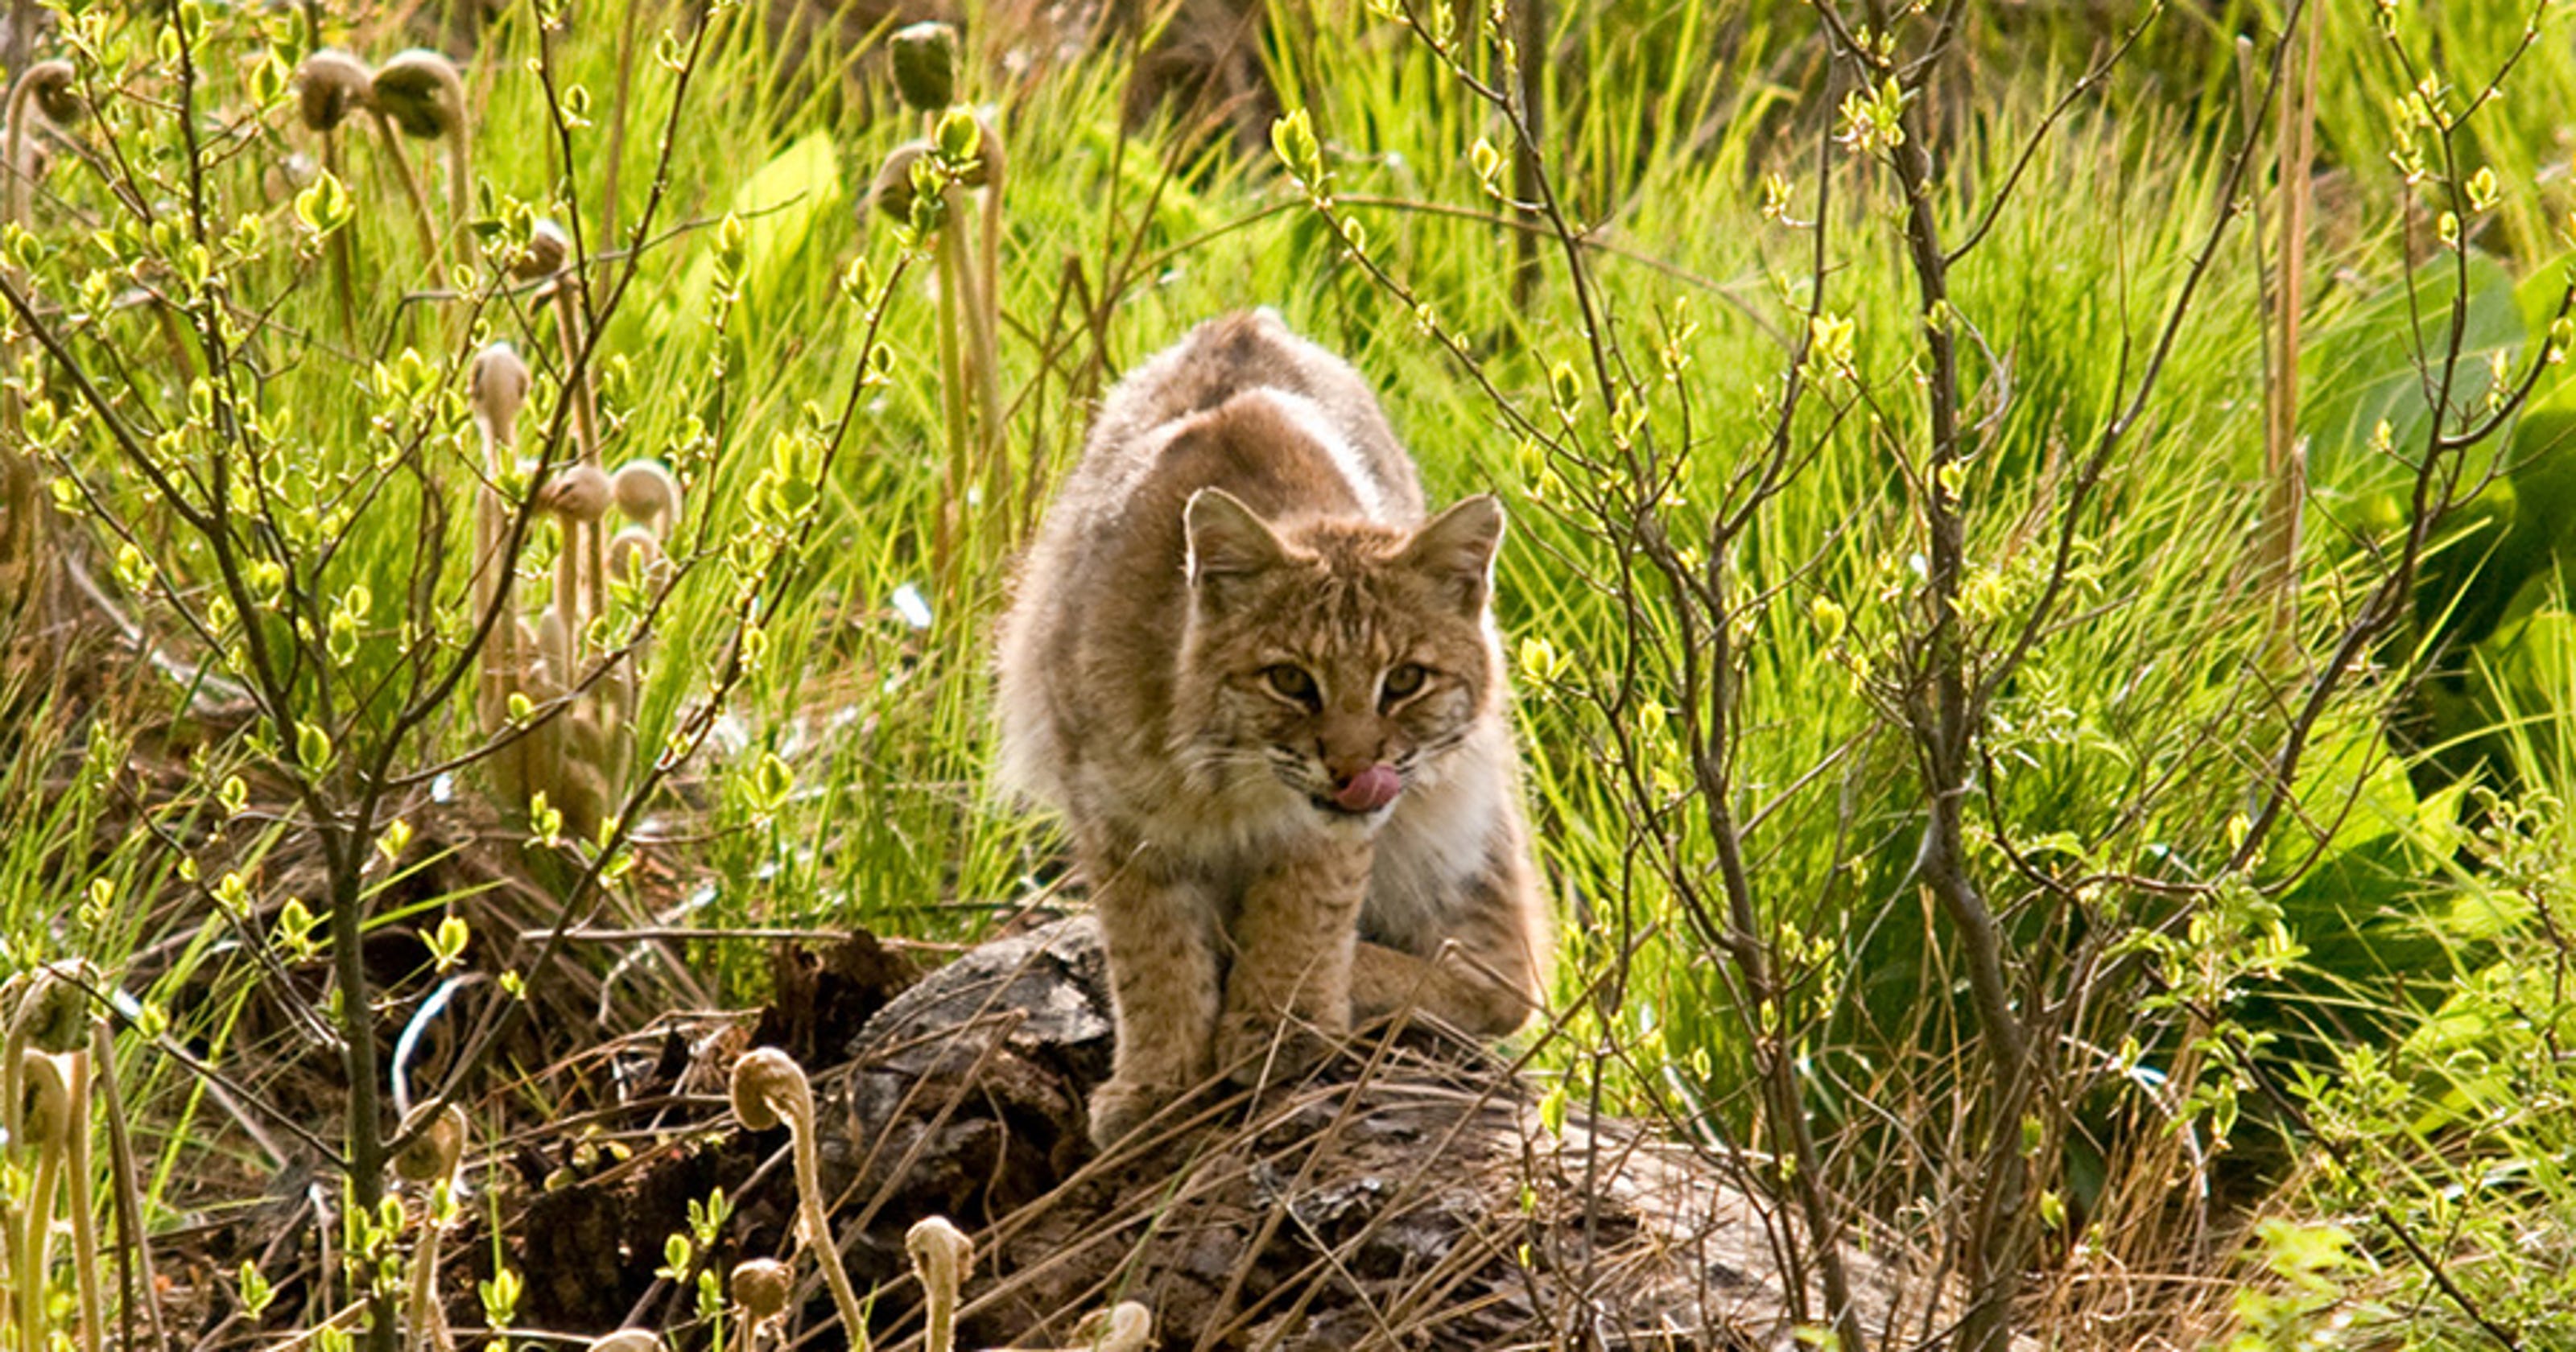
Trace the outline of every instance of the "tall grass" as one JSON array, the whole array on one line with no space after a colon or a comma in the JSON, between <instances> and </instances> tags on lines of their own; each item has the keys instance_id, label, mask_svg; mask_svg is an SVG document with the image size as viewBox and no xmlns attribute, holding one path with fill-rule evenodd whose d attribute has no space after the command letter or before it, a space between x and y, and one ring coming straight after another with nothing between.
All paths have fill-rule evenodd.
<instances>
[{"instance_id":1,"label":"tall grass","mask_svg":"<svg viewBox=\"0 0 2576 1352\"><path fill-rule=\"evenodd\" d=\"M2408 783L2386 709L2409 657L2394 653L2296 730L2297 698L2369 590L2393 539L2373 515L2394 477L2346 421L2312 418L2312 526L2288 667L2246 564L2264 464L2260 289L2241 240L2195 276L2195 252L2243 189L2227 179L2238 143L2233 37L2287 17L2277 6L2182 7L2100 89L2049 119L2074 80L2144 15L1976 13L1926 102L1944 138L1932 207L1951 240L1985 229L1951 284L1966 438L1942 482L1926 444L1918 280L1901 265L1887 165L1832 139L1848 83L1803 6L1553 6L1535 156L1574 228L1571 240L1511 198L1513 127L1406 25L1356 5L1277 6L1264 53L1283 103L1311 119L1342 218L1337 227L1218 120L1176 109L1148 129L1122 127L1125 53L1006 66L988 34L967 91L992 102L1013 163L1002 252L1000 383L1022 481L1059 472L1079 446L1085 404L1120 371L1210 313L1260 302L1344 351L1384 392L1437 497L1498 487L1515 512L1498 594L1512 643L1540 840L1569 931L1564 1034L1544 1069L1605 1107L1656 1115L1711 1150L1770 1149L1803 1116L1834 1216L1937 1254L1970 1204L1958 1194L1997 1128L1974 1105L1968 956L1922 887L1925 790L1910 734L1931 493L1959 503L1966 569L1957 598L1970 660L1996 660L2058 576L2065 589L1976 735L1969 864L2063 1079L2034 1141L2034 1305L2099 1318L2103 1345L2176 1342L2234 1316L2287 1339L2309 1307L2207 1313L2178 1293L2270 1251L2240 1246L2257 1214L2357 1221L2358 1257L2292 1266L2434 1346L2481 1322L2545 1336L2557 1295L2492 1274L2512 1242L2563 1247L2564 603L2538 601L2479 657L2501 702L2517 782L2480 826ZM499 14L469 69L487 254L532 215L580 225L608 275L635 277L598 333L611 463L633 453L669 460L692 487L673 555L696 560L661 599L633 737L648 752L710 714L704 742L630 822L650 863L574 915L653 923L734 1002L758 997L750 945L687 936L746 924L972 937L1062 869L1045 825L986 795L986 628L1008 576L985 566L943 589L941 394L929 270L865 207L875 166L915 129L851 84L865 54L777 43L749 15L716 29L666 147L671 72L646 63L617 169L621 229L664 194L653 234L602 239L618 33L524 7ZM148 1014L123 1026L161 1221L206 1201L210 1157L252 1167L259 1132L210 1124L218 1099L303 1104L300 1087L217 1077L275 1058L299 1035L262 985L319 973L280 915L311 902L279 749L110 655L108 691L19 686L0 802L0 935L15 966L85 954ZM217 171L230 213L263 221L276 245L228 262L230 286L269 305L274 346L255 403L282 451L316 467L288 496L330 511L336 487L399 447L431 467L352 513L314 593L378 602L352 688L399 670L404 625L465 642L453 586L426 616L400 612L429 486L463 484L460 308L419 251L384 159L344 146L358 255L377 278L345 343L292 197L262 184L311 149L255 70L302 38L283 19L227 11L210 22L211 105L239 133ZM2325 21L2323 155L2310 317L2321 362L2367 349L2432 197L2387 169L2391 101L2422 75L2349 15ZM1694 774L1689 632L1603 504L1650 509L1678 541L1759 498L1720 560L1736 693L1721 795L1743 850L1772 991L1720 958L1693 889L1713 887L1718 832ZM85 371L145 430L179 429L203 359L170 355L165 313L114 280L137 257L168 262L175 242L88 231L116 172L56 164L32 276L69 312L80 305ZM183 662L210 658L174 616L221 573L94 422L48 444L87 497L80 553L125 608ZM2470 237L2511 275L2559 249L2546 128L2576 76L2563 27L2532 49L2459 143L2509 186ZM2473 91L2516 48L2522 24L2490 6L2401 7L2399 45ZM756 498L782 441L841 440L805 535L759 536ZM102 85L85 145L144 149L137 182L183 184L164 105ZM1631 390L1669 484L1641 497L1514 420L1595 448L1630 433L1611 396ZM2102 427L2122 414L2165 317L2195 285L2142 417L2079 508L2073 486ZM559 406L548 321L498 286L475 321L539 368L536 408ZM416 824L453 814L467 854L524 835L453 811L494 789L459 767L399 809ZM368 932L420 941L467 885L375 893ZM2238 853L2296 734L2315 746L2288 787L2294 810L2261 854ZM1781 411L1821 331L1846 342L1794 415ZM420 963L389 976L386 1018L410 1017L435 981ZM476 742L470 714L442 713L419 763ZM1745 478L1775 432L1796 472L1753 495ZM723 671L757 593L766 657ZM784 551L750 578L725 562L750 542ZM562 870L511 863L512 884L556 890ZM151 44L159 21L109 24L108 43ZM238 873L247 905L219 909L202 889ZM590 127L557 120L571 85L593 100ZM1766 1095L1767 1056L1794 1070L1794 1099ZM645 10L644 32L687 28L679 10ZM243 775L261 812L221 805Z\"/></svg>"}]
</instances>

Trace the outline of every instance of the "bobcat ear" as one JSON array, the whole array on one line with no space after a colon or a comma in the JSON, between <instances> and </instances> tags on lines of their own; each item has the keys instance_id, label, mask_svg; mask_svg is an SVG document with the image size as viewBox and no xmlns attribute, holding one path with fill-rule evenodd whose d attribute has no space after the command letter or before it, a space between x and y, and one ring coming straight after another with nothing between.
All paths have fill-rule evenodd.
<instances>
[{"instance_id":1,"label":"bobcat ear","mask_svg":"<svg viewBox=\"0 0 2576 1352\"><path fill-rule=\"evenodd\" d=\"M1206 586L1211 580L1257 573L1285 561L1285 550L1269 527L1241 501L1221 489L1203 488L1192 494L1185 508L1184 520L1187 549L1187 576L1194 589Z\"/></svg>"},{"instance_id":2,"label":"bobcat ear","mask_svg":"<svg viewBox=\"0 0 2576 1352\"><path fill-rule=\"evenodd\" d=\"M1499 501L1490 494L1481 494L1459 501L1418 531L1399 557L1402 562L1453 595L1460 610L1473 616L1482 612L1489 594L1493 565L1504 530L1505 516Z\"/></svg>"}]
</instances>

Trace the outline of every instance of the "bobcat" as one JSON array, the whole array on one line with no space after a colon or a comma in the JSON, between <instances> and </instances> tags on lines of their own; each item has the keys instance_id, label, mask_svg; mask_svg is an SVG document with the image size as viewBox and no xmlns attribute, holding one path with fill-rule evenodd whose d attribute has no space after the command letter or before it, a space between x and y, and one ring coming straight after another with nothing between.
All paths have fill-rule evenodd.
<instances>
[{"instance_id":1,"label":"bobcat","mask_svg":"<svg viewBox=\"0 0 2576 1352\"><path fill-rule=\"evenodd\" d=\"M1021 572L997 653L1002 782L1061 810L1106 937L1117 1027L1113 1075L1090 1100L1090 1136L1104 1148L1220 1068L1246 1079L1310 1061L1353 1022L1410 1006L1477 1036L1507 1035L1537 1010L1551 954L1548 915L1528 852L1489 585L1505 517L1492 496L1470 497L1426 523L1418 477L1361 377L1266 310L1208 321L1113 389Z\"/></svg>"}]
</instances>

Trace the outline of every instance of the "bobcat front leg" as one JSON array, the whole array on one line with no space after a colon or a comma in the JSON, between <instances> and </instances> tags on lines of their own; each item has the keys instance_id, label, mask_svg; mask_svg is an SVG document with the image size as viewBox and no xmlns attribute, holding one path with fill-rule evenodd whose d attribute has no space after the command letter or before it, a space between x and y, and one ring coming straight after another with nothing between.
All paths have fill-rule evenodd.
<instances>
[{"instance_id":1,"label":"bobcat front leg","mask_svg":"<svg viewBox=\"0 0 2576 1352\"><path fill-rule=\"evenodd\" d=\"M1372 852L1365 842L1332 840L1281 860L1247 886L1232 930L1236 951L1215 1042L1215 1063L1238 1083L1258 1083L1314 1065L1351 1028L1351 983L1359 910L1366 893Z\"/></svg>"},{"instance_id":2,"label":"bobcat front leg","mask_svg":"<svg viewBox=\"0 0 2576 1352\"><path fill-rule=\"evenodd\" d=\"M1112 1076L1091 1095L1088 1132L1095 1145L1105 1149L1206 1079L1218 1015L1220 966L1215 933L1215 909L1202 885L1160 874L1148 853L1133 851L1096 873L1095 906L1103 931L1109 962L1115 1026Z\"/></svg>"},{"instance_id":3,"label":"bobcat front leg","mask_svg":"<svg viewBox=\"0 0 2576 1352\"><path fill-rule=\"evenodd\" d=\"M1407 1010L1432 1017L1472 1037L1491 1039L1505 1037L1521 1028L1540 1005L1521 974L1505 972L1502 981L1480 969L1472 951L1460 944L1429 960L1398 949L1362 942L1355 956L1353 974L1354 1013L1364 1022Z\"/></svg>"},{"instance_id":4,"label":"bobcat front leg","mask_svg":"<svg viewBox=\"0 0 2576 1352\"><path fill-rule=\"evenodd\" d=\"M1363 941L1355 954L1351 988L1356 1017L1366 1021L1409 1009L1433 1017L1476 1038L1501 1038L1518 1030L1543 1007L1543 976L1551 960L1544 902L1518 852L1501 851L1496 866L1467 886L1448 928L1431 953L1419 954Z\"/></svg>"}]
</instances>

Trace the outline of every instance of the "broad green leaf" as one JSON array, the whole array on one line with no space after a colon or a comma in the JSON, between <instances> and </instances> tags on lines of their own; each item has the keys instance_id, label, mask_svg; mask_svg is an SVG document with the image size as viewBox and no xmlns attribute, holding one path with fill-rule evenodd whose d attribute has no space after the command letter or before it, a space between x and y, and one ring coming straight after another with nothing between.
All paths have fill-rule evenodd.
<instances>
[{"instance_id":1,"label":"broad green leaf","mask_svg":"<svg viewBox=\"0 0 2576 1352\"><path fill-rule=\"evenodd\" d=\"M841 242L835 233L846 228L848 192L830 134L818 129L790 144L744 181L731 197L726 210L743 223L743 259L739 275L743 306L737 324L758 324L777 314L789 291L810 287L812 276L823 273ZM648 341L657 343L700 321L717 276L712 238L698 252L667 300L653 309L644 325Z\"/></svg>"}]
</instances>

